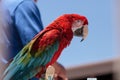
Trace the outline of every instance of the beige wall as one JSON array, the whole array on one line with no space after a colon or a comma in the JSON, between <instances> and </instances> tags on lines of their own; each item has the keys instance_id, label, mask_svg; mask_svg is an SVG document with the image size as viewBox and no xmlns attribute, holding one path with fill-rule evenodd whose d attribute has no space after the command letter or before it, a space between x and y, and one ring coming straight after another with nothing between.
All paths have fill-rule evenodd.
<instances>
[{"instance_id":1,"label":"beige wall","mask_svg":"<svg viewBox=\"0 0 120 80\"><path fill-rule=\"evenodd\" d=\"M114 67L115 73L115 80L120 80L120 0L112 0L113 2L112 3L112 7L113 19L113 23L114 37L114 43L115 47L114 45L115 49L113 50L115 50L116 56L117 59L116 59Z\"/></svg>"}]
</instances>

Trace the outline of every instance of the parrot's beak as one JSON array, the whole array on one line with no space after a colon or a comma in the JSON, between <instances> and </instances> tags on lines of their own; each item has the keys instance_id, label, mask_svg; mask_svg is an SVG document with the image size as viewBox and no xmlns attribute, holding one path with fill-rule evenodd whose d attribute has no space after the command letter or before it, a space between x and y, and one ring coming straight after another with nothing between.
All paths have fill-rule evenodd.
<instances>
[{"instance_id":1,"label":"parrot's beak","mask_svg":"<svg viewBox=\"0 0 120 80\"><path fill-rule=\"evenodd\" d=\"M84 41L83 37L80 42Z\"/></svg>"},{"instance_id":2,"label":"parrot's beak","mask_svg":"<svg viewBox=\"0 0 120 80\"><path fill-rule=\"evenodd\" d=\"M84 25L83 28L82 38L81 42L87 37L88 33L88 25Z\"/></svg>"},{"instance_id":3,"label":"parrot's beak","mask_svg":"<svg viewBox=\"0 0 120 80\"><path fill-rule=\"evenodd\" d=\"M87 36L88 34L88 25L84 25L81 27L73 30L73 33L75 36L82 37L81 43Z\"/></svg>"}]
</instances>

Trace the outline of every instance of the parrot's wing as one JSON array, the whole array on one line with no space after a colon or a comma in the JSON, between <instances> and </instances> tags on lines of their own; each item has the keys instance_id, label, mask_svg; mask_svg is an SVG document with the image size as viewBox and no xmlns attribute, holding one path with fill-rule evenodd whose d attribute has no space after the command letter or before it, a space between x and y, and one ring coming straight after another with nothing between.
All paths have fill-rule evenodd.
<instances>
[{"instance_id":1,"label":"parrot's wing","mask_svg":"<svg viewBox=\"0 0 120 80\"><path fill-rule=\"evenodd\" d=\"M31 41L17 54L11 63L5 71L4 73L4 77L3 80L29 80L27 79L31 78L37 74L41 69L43 67L50 61L54 54L58 49L59 45L59 40L61 33L59 30L55 29L52 30L44 32L46 31L44 31L39 34Z\"/></svg>"}]
</instances>

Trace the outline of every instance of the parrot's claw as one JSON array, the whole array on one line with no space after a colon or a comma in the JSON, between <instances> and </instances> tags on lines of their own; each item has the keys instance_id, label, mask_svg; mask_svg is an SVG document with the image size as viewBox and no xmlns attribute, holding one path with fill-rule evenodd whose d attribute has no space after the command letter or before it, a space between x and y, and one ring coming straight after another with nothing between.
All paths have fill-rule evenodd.
<instances>
[{"instance_id":1,"label":"parrot's claw","mask_svg":"<svg viewBox=\"0 0 120 80\"><path fill-rule=\"evenodd\" d=\"M54 80L53 77L54 79L55 69L54 67L50 65L51 66L47 66L49 67L47 68L45 76L46 80Z\"/></svg>"}]
</instances>

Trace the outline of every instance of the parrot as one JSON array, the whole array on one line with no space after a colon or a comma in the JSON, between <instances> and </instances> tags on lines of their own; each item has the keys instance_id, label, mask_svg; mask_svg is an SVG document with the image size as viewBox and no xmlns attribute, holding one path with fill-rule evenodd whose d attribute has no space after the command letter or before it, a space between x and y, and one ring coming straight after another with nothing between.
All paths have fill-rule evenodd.
<instances>
[{"instance_id":1,"label":"parrot","mask_svg":"<svg viewBox=\"0 0 120 80\"><path fill-rule=\"evenodd\" d=\"M72 41L73 36L81 37L81 43L87 37L88 33L88 21L86 17L82 15L74 13L70 13L72 14L64 14L60 16L47 26L40 32L36 35L33 38L29 43L24 46L22 50L19 51L17 55L16 55L8 66L5 70L3 74L2 80L28 80L35 76L42 71L42 69L47 67L52 64L55 63L61 54L64 48L65 48L70 45L71 39Z\"/></svg>"}]
</instances>

